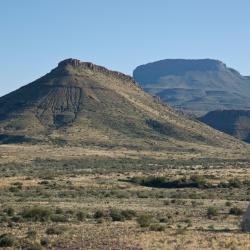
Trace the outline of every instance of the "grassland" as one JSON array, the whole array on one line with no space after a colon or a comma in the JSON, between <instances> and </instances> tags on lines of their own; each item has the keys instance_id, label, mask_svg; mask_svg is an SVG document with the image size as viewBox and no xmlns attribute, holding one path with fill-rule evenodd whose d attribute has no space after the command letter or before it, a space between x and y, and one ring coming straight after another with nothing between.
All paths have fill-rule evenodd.
<instances>
[{"instance_id":1,"label":"grassland","mask_svg":"<svg viewBox=\"0 0 250 250\"><path fill-rule=\"evenodd\" d=\"M250 161L247 157L238 158L234 155L221 156L218 152L217 157L199 157L199 154L183 153L169 154L157 151L152 152L125 150L75 148L43 146L6 145L0 147L1 156L0 173L0 235L5 235L12 243L10 249L138 249L250 249L250 235L240 231L241 215L250 201L250 171L249 167ZM152 185L154 179L174 183L178 180L193 180L199 184L195 187L189 186L181 188L177 186L166 187L159 185ZM151 182L144 182L139 180L151 180Z\"/></svg>"}]
</instances>

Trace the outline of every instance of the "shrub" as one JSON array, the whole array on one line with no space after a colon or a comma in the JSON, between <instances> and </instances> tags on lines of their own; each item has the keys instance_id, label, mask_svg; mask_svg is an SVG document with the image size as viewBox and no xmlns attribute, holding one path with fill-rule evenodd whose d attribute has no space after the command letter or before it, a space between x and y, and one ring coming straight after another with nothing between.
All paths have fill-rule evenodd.
<instances>
[{"instance_id":1,"label":"shrub","mask_svg":"<svg viewBox=\"0 0 250 250\"><path fill-rule=\"evenodd\" d=\"M28 250L41 250L44 248L38 243L30 243L23 249Z\"/></svg>"},{"instance_id":2,"label":"shrub","mask_svg":"<svg viewBox=\"0 0 250 250\"><path fill-rule=\"evenodd\" d=\"M25 220L21 217L23 216L17 215L15 217L14 215L11 219L12 223L13 222L19 223L24 221Z\"/></svg>"},{"instance_id":3,"label":"shrub","mask_svg":"<svg viewBox=\"0 0 250 250\"><path fill-rule=\"evenodd\" d=\"M106 216L105 215L104 211L100 210L98 210L94 213L93 217L96 219L102 218Z\"/></svg>"},{"instance_id":4,"label":"shrub","mask_svg":"<svg viewBox=\"0 0 250 250\"><path fill-rule=\"evenodd\" d=\"M60 226L56 227L49 227L46 231L47 234L50 235L59 235L64 233L65 229L65 227L60 227L62 226L58 227Z\"/></svg>"},{"instance_id":5,"label":"shrub","mask_svg":"<svg viewBox=\"0 0 250 250\"><path fill-rule=\"evenodd\" d=\"M56 222L67 222L68 220L68 219L65 215L61 214L52 214L50 217L51 221Z\"/></svg>"},{"instance_id":6,"label":"shrub","mask_svg":"<svg viewBox=\"0 0 250 250\"><path fill-rule=\"evenodd\" d=\"M229 210L229 214L239 216L243 214L243 210L237 207L233 207Z\"/></svg>"},{"instance_id":7,"label":"shrub","mask_svg":"<svg viewBox=\"0 0 250 250\"><path fill-rule=\"evenodd\" d=\"M125 218L121 211L117 210L111 210L110 213L111 214L109 214L113 221L124 221L125 219Z\"/></svg>"},{"instance_id":8,"label":"shrub","mask_svg":"<svg viewBox=\"0 0 250 250\"><path fill-rule=\"evenodd\" d=\"M37 232L34 230L30 230L32 229L28 230L27 235L28 239L29 238L35 239L37 235Z\"/></svg>"},{"instance_id":9,"label":"shrub","mask_svg":"<svg viewBox=\"0 0 250 250\"><path fill-rule=\"evenodd\" d=\"M83 221L86 217L86 213L82 211L78 211L76 214L76 217L78 221Z\"/></svg>"},{"instance_id":10,"label":"shrub","mask_svg":"<svg viewBox=\"0 0 250 250\"><path fill-rule=\"evenodd\" d=\"M149 228L151 231L160 231L158 232L162 231L165 231L165 226L157 223L158 224L151 224Z\"/></svg>"},{"instance_id":11,"label":"shrub","mask_svg":"<svg viewBox=\"0 0 250 250\"><path fill-rule=\"evenodd\" d=\"M28 219L34 221L45 221L49 220L50 217L52 213L50 209L42 207L34 207L32 208L27 208L23 210L22 214L23 218Z\"/></svg>"},{"instance_id":12,"label":"shrub","mask_svg":"<svg viewBox=\"0 0 250 250\"><path fill-rule=\"evenodd\" d=\"M121 213L124 217L126 220L130 220L137 216L137 215L136 211L128 209L129 210L125 210L121 211Z\"/></svg>"},{"instance_id":13,"label":"shrub","mask_svg":"<svg viewBox=\"0 0 250 250\"><path fill-rule=\"evenodd\" d=\"M58 214L63 214L63 209L61 208L56 208L55 213Z\"/></svg>"},{"instance_id":14,"label":"shrub","mask_svg":"<svg viewBox=\"0 0 250 250\"><path fill-rule=\"evenodd\" d=\"M151 215L145 214L141 215L137 218L137 220L138 224L142 227L147 227L151 225L149 224L151 224L153 220Z\"/></svg>"},{"instance_id":15,"label":"shrub","mask_svg":"<svg viewBox=\"0 0 250 250\"><path fill-rule=\"evenodd\" d=\"M239 179L235 178L234 179L230 179L229 181L229 185L228 183L229 187L238 188L242 187L242 183Z\"/></svg>"},{"instance_id":16,"label":"shrub","mask_svg":"<svg viewBox=\"0 0 250 250\"><path fill-rule=\"evenodd\" d=\"M164 188L199 188L210 187L206 180L203 176L191 176L189 180L185 177L180 179L174 180L170 180L163 176L151 176L147 177L134 177L129 181L138 185L139 185L151 187Z\"/></svg>"},{"instance_id":17,"label":"shrub","mask_svg":"<svg viewBox=\"0 0 250 250\"><path fill-rule=\"evenodd\" d=\"M0 247L12 247L14 246L16 242L16 238L13 235L9 234L2 234L0 237Z\"/></svg>"},{"instance_id":18,"label":"shrub","mask_svg":"<svg viewBox=\"0 0 250 250\"><path fill-rule=\"evenodd\" d=\"M170 205L170 201L169 200L165 200L164 203L164 205Z\"/></svg>"},{"instance_id":19,"label":"shrub","mask_svg":"<svg viewBox=\"0 0 250 250\"><path fill-rule=\"evenodd\" d=\"M49 244L49 240L46 238L44 238L40 240L40 244L43 246L48 246Z\"/></svg>"},{"instance_id":20,"label":"shrub","mask_svg":"<svg viewBox=\"0 0 250 250\"><path fill-rule=\"evenodd\" d=\"M207 185L207 181L203 176L195 175L196 176L192 176L191 175L190 180L193 181L194 185L195 186L199 188L205 187Z\"/></svg>"},{"instance_id":21,"label":"shrub","mask_svg":"<svg viewBox=\"0 0 250 250\"><path fill-rule=\"evenodd\" d=\"M207 210L207 215L210 219L211 218L218 215L218 209L215 207L208 207Z\"/></svg>"},{"instance_id":22,"label":"shrub","mask_svg":"<svg viewBox=\"0 0 250 250\"><path fill-rule=\"evenodd\" d=\"M19 192L20 190L21 189L15 186L13 186L9 188L9 191L13 193Z\"/></svg>"},{"instance_id":23,"label":"shrub","mask_svg":"<svg viewBox=\"0 0 250 250\"><path fill-rule=\"evenodd\" d=\"M9 216L13 216L15 212L13 208L11 207L4 209L4 212Z\"/></svg>"}]
</instances>

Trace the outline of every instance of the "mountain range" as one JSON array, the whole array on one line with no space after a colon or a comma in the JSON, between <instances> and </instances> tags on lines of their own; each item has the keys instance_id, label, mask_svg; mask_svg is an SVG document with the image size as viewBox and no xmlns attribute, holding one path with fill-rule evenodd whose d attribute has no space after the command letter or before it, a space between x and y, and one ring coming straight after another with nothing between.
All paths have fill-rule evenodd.
<instances>
[{"instance_id":1,"label":"mountain range","mask_svg":"<svg viewBox=\"0 0 250 250\"><path fill-rule=\"evenodd\" d=\"M66 59L49 73L29 84L0 98L0 143L19 143L73 145L82 146L123 147L134 149L144 149L172 151L201 150L202 146L208 152L208 147L232 148L242 147L240 142L197 121L188 118L184 115L175 111L170 107L144 91L131 77L88 62L84 62L74 59Z\"/></svg>"},{"instance_id":2,"label":"mountain range","mask_svg":"<svg viewBox=\"0 0 250 250\"><path fill-rule=\"evenodd\" d=\"M250 108L250 76L243 76L235 70L226 66L223 62L217 60L207 59L195 60L173 59L167 59L139 66L134 71L133 76L141 85L146 91L161 98L165 102L175 108L196 116L202 122L216 129L234 136L239 139L250 142L250 120L249 116Z\"/></svg>"},{"instance_id":3,"label":"mountain range","mask_svg":"<svg viewBox=\"0 0 250 250\"><path fill-rule=\"evenodd\" d=\"M151 94L159 96L162 100L173 107L192 114L199 115L203 115L209 111L220 110L228 110L232 109L239 110L250 110L250 76L243 76L235 70L226 66L223 62L217 60L207 59L194 60L174 59L167 59L139 66L134 70L133 75L134 79L141 84L144 89Z\"/></svg>"}]
</instances>

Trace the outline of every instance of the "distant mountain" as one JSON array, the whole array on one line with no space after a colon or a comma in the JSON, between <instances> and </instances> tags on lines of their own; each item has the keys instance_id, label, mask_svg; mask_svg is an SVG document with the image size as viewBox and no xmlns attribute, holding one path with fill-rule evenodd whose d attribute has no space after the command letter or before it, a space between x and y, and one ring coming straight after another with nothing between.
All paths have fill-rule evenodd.
<instances>
[{"instance_id":1,"label":"distant mountain","mask_svg":"<svg viewBox=\"0 0 250 250\"><path fill-rule=\"evenodd\" d=\"M245 77L235 70L227 67L225 64L217 60L206 59L196 60L168 59L143 65L136 68L133 73L134 79L148 92L159 97L165 102L178 109L188 112L199 114L203 114L213 110L224 109L238 109L245 110L250 109L250 77Z\"/></svg>"},{"instance_id":2,"label":"distant mountain","mask_svg":"<svg viewBox=\"0 0 250 250\"><path fill-rule=\"evenodd\" d=\"M50 143L75 145L136 148L161 149L169 151L174 149L179 151L188 150L198 150L207 145L232 148L234 144L239 145L238 141L199 122L191 120L160 102L158 98L153 97L142 90L131 77L118 72L111 71L103 67L73 59L68 59L59 63L57 67L49 73L37 80L7 95L0 98L0 143Z\"/></svg>"},{"instance_id":3,"label":"distant mountain","mask_svg":"<svg viewBox=\"0 0 250 250\"><path fill-rule=\"evenodd\" d=\"M199 120L207 124L216 129L234 136L240 139L250 143L250 109L249 111L243 110L227 110L221 111L217 110L219 111L214 111L210 112L204 116L199 118Z\"/></svg>"}]
</instances>

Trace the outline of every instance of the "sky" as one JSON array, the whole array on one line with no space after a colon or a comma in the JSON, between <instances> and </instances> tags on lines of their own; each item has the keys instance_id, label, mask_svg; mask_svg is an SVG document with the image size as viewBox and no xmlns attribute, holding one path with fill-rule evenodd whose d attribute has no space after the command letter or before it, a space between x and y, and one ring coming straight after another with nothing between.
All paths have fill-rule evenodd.
<instances>
[{"instance_id":1,"label":"sky","mask_svg":"<svg viewBox=\"0 0 250 250\"><path fill-rule=\"evenodd\" d=\"M250 75L250 0L244 0L104 0L0 0L0 97L46 74L62 60L68 58L76 58L83 61L87 61L132 75L133 69L139 65L163 59L172 58L198 59L203 58L219 59L237 70L244 75Z\"/></svg>"}]
</instances>

